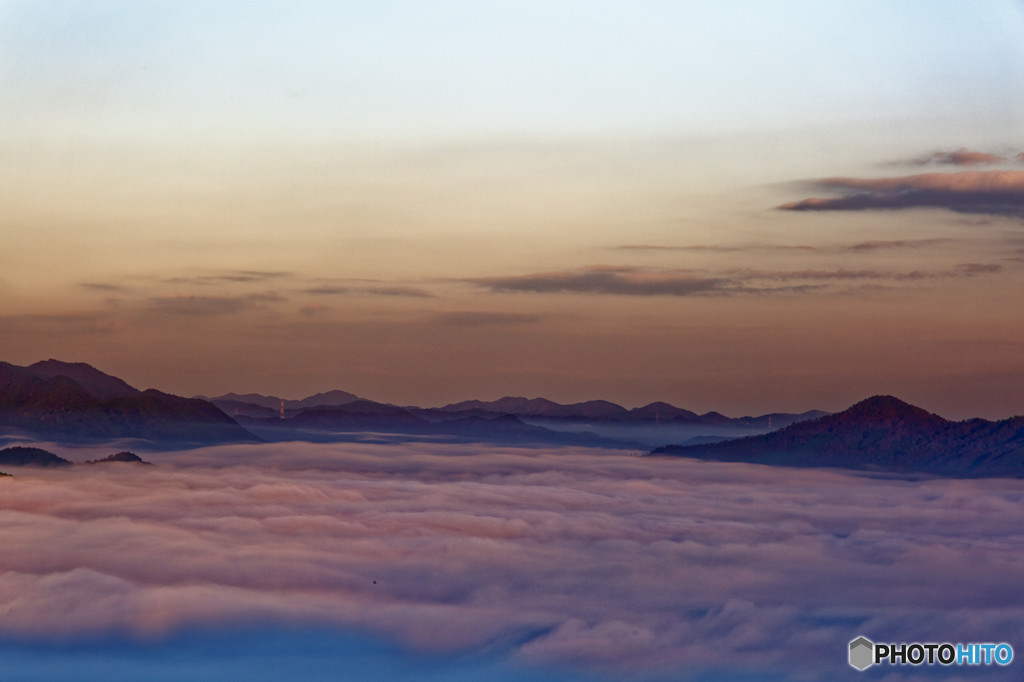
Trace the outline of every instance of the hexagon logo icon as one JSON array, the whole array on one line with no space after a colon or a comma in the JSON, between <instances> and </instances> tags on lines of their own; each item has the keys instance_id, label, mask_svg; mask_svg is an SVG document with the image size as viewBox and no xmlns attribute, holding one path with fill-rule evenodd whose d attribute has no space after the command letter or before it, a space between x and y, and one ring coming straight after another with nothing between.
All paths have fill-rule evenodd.
<instances>
[{"instance_id":1,"label":"hexagon logo icon","mask_svg":"<svg viewBox=\"0 0 1024 682\"><path fill-rule=\"evenodd\" d=\"M872 642L863 636L860 636L849 643L849 664L858 670L862 671L869 667L873 664L873 650L874 646Z\"/></svg>"}]
</instances>

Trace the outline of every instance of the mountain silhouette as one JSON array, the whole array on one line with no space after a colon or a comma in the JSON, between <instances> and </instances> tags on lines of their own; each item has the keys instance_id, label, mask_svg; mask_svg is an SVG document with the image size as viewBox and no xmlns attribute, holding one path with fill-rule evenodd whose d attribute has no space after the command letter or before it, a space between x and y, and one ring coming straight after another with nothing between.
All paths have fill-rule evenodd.
<instances>
[{"instance_id":1,"label":"mountain silhouette","mask_svg":"<svg viewBox=\"0 0 1024 682\"><path fill-rule=\"evenodd\" d=\"M25 466L54 467L71 466L72 462L47 451L36 447L13 446L0 450L0 465L7 466Z\"/></svg>"},{"instance_id":2,"label":"mountain silhouette","mask_svg":"<svg viewBox=\"0 0 1024 682\"><path fill-rule=\"evenodd\" d=\"M543 398L507 397L492 401L470 400L449 404L439 408L403 407L407 413L432 423L449 422L457 418L466 419L477 417L488 420L498 416L511 415L534 424L564 430L579 424L616 426L661 425L723 427L725 433L741 430L768 430L828 414L820 411L811 411L799 414L775 413L752 417L731 418L716 412L700 414L662 402L656 402L630 410L606 400L594 400L568 404L562 404ZM226 413L244 423L251 424L250 419L265 420L281 418L290 419L299 417L306 411L327 408L338 409L334 426L348 423L350 430L358 427L358 420L352 416L360 402L373 403L346 391L334 390L297 400L288 400L256 393L243 394L229 393L208 399ZM414 426L414 420L407 417L392 419L390 424L378 415L366 421L367 428L401 428ZM314 422L327 423L327 416L300 417L295 426L305 421L308 427Z\"/></svg>"},{"instance_id":3,"label":"mountain silhouette","mask_svg":"<svg viewBox=\"0 0 1024 682\"><path fill-rule=\"evenodd\" d=\"M883 395L868 398L839 413L795 424L767 434L709 444L675 445L658 448L650 454L680 456L723 461L737 461L785 466L812 467L831 467L898 472L913 472L966 477L995 476L1024 476L1024 418L1020 417L994 422L981 419L953 422L892 397Z\"/></svg>"},{"instance_id":4,"label":"mountain silhouette","mask_svg":"<svg viewBox=\"0 0 1024 682\"><path fill-rule=\"evenodd\" d=\"M409 431L419 432L429 427L429 422L402 407L361 399L339 406L319 406L305 410L289 419L276 421L285 422L291 427L349 430Z\"/></svg>"},{"instance_id":5,"label":"mountain silhouette","mask_svg":"<svg viewBox=\"0 0 1024 682\"><path fill-rule=\"evenodd\" d=\"M822 416L827 414L818 410L799 414L777 413L755 417L730 418L717 412L700 414L662 402L656 402L630 410L609 401L595 400L570 404L561 404L542 398L505 397L494 401L468 400L427 411L434 412L476 414L509 414L521 417L541 420L576 421L594 421L612 423L654 423L765 428L773 425L777 428L797 422Z\"/></svg>"},{"instance_id":6,"label":"mountain silhouette","mask_svg":"<svg viewBox=\"0 0 1024 682\"><path fill-rule=\"evenodd\" d=\"M66 377L72 380L95 397L101 399L110 399L134 395L140 392L119 378L106 374L85 363L70 363L52 359L38 362L24 368L34 375L45 378Z\"/></svg>"},{"instance_id":7,"label":"mountain silhouette","mask_svg":"<svg viewBox=\"0 0 1024 682\"><path fill-rule=\"evenodd\" d=\"M179 397L151 389L142 391L89 365L51 359L23 367L0 361L0 433L65 442L95 442L130 438L144 440L156 447L187 447L214 443L302 440L333 442L387 434L390 440L415 439L629 448L638 447L641 432L683 434L685 442L654 449L650 454L801 467L831 467L888 472L964 476L1024 476L1024 417L995 421L976 419L954 422L888 395L872 396L835 415L814 411L798 414L775 413L754 417L730 418L714 411L700 414L659 401L632 410L601 399L565 405L542 398L507 397L494 401L471 400L436 408L403 407L366 400L344 391L329 391L300 400L286 401L283 419L280 398L258 394L227 394L214 400L231 409L238 422L208 399ZM35 448L13 447L0 452L0 466L60 466L68 461ZM777 428L761 435L727 439L725 434ZM120 453L99 461L137 461L133 453Z\"/></svg>"},{"instance_id":8,"label":"mountain silhouette","mask_svg":"<svg viewBox=\"0 0 1024 682\"><path fill-rule=\"evenodd\" d=\"M228 442L251 442L257 439L214 405L206 401L175 396L151 389L140 392L122 381L83 363L66 363L50 360L27 367L20 367L0 361L0 429L72 442L135 438L166 444L206 444Z\"/></svg>"},{"instance_id":9,"label":"mountain silhouette","mask_svg":"<svg viewBox=\"0 0 1024 682\"><path fill-rule=\"evenodd\" d=\"M270 416L278 414L282 406L286 411L291 413L315 407L330 406L340 406L360 400L358 396L342 390L333 390L323 392L298 400L287 399L255 393L241 394L229 393L211 398L199 397L215 404L227 413L231 414L233 410L247 416ZM254 411L253 407L259 408L264 412Z\"/></svg>"},{"instance_id":10,"label":"mountain silhouette","mask_svg":"<svg viewBox=\"0 0 1024 682\"><path fill-rule=\"evenodd\" d=\"M151 463L144 460L134 453L127 451L122 451L103 458L87 461L86 464L126 463L131 464L151 465Z\"/></svg>"},{"instance_id":11,"label":"mountain silhouette","mask_svg":"<svg viewBox=\"0 0 1024 682\"><path fill-rule=\"evenodd\" d=\"M692 411L677 407L665 402L657 401L641 407L635 408L629 411L630 418L659 421L664 420L681 420L691 422L696 422L700 421L700 415Z\"/></svg>"},{"instance_id":12,"label":"mountain silhouette","mask_svg":"<svg viewBox=\"0 0 1024 682\"><path fill-rule=\"evenodd\" d=\"M72 466L73 462L41 448L20 446L14 446L0 449L0 465L6 466L53 467L63 467ZM125 450L103 458L86 462L86 464L99 464L117 462L151 465L134 454Z\"/></svg>"},{"instance_id":13,"label":"mountain silhouette","mask_svg":"<svg viewBox=\"0 0 1024 682\"><path fill-rule=\"evenodd\" d=\"M617 441L590 433L558 431L527 423L514 415L474 410L445 413L413 407L404 407L360 399L340 406L320 406L302 411L292 416L268 418L239 417L241 423L266 440L314 440L320 442L359 439L352 434L371 432L378 438L391 442L423 438L462 442L485 442L518 445L574 445L600 447L643 447L636 443Z\"/></svg>"}]
</instances>

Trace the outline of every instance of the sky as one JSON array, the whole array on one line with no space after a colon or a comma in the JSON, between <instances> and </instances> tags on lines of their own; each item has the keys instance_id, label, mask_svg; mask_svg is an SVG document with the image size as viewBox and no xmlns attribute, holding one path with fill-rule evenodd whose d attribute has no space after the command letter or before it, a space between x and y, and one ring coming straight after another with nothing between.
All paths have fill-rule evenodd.
<instances>
[{"instance_id":1,"label":"sky","mask_svg":"<svg viewBox=\"0 0 1024 682\"><path fill-rule=\"evenodd\" d=\"M601 398L632 407L658 400L736 416L774 411L839 410L868 395L890 393L948 417L1004 417L1024 412L1024 156L1024 5L1009 0L714 2L267 2L0 2L0 359L22 365L48 358L88 362L133 384L185 395L257 392L295 398L337 388L379 401L426 406L515 394L567 402Z\"/></svg>"},{"instance_id":2,"label":"sky","mask_svg":"<svg viewBox=\"0 0 1024 682\"><path fill-rule=\"evenodd\" d=\"M73 668L77 679L158 679L254 679L366 677L389 680L556 679L595 682L803 681L848 676L846 644L860 634L878 642L1010 642L1020 655L1023 485L1015 479L898 479L847 472L630 456L625 453L426 444L288 444L239 445L146 455L156 466L106 465L17 471L2 481L4 550L0 555L0 654L7 680L50 680ZM885 670L886 680L1018 680L1017 662L1007 668ZM79 462L108 452L49 447Z\"/></svg>"}]
</instances>

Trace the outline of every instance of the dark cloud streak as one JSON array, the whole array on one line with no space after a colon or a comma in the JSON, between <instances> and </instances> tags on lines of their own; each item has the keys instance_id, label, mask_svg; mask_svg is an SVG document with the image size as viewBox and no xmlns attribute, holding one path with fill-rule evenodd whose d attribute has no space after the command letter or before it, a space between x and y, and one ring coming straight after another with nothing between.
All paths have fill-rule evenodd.
<instances>
[{"instance_id":1,"label":"dark cloud streak","mask_svg":"<svg viewBox=\"0 0 1024 682\"><path fill-rule=\"evenodd\" d=\"M696 245L668 245L636 244L616 246L614 250L680 252L735 253L769 252L774 251L816 253L878 251L892 249L916 249L954 241L946 238L928 238L926 239L889 240L875 240L846 244L817 246L756 243L729 245L702 244Z\"/></svg>"},{"instance_id":2,"label":"dark cloud streak","mask_svg":"<svg viewBox=\"0 0 1024 682\"><path fill-rule=\"evenodd\" d=\"M895 271L878 269L810 268L799 270L776 270L730 269L711 275L698 275L688 271L647 269L624 266L620 267L598 266L577 270L469 280L475 285L495 293L516 294L570 294L632 296L729 296L809 293L828 291L829 284L836 282L908 282L932 279L943 279L994 274L1003 270L998 264L968 263L944 269ZM776 283L794 281L814 282L792 286L777 286Z\"/></svg>"},{"instance_id":3,"label":"dark cloud streak","mask_svg":"<svg viewBox=\"0 0 1024 682\"><path fill-rule=\"evenodd\" d=\"M967 214L997 215L1024 219L1024 171L966 171L952 174L933 173L892 178L867 179L855 178L828 178L817 181L815 185L821 189L845 191L846 195L830 198L811 198L778 206L781 210L798 211L837 211L898 210L916 208L939 208Z\"/></svg>"},{"instance_id":4,"label":"dark cloud streak","mask_svg":"<svg viewBox=\"0 0 1024 682\"><path fill-rule=\"evenodd\" d=\"M874 240L854 243L839 248L844 251L857 252L877 251L895 249L917 249L949 242L953 240L942 238L930 238L928 239L902 240Z\"/></svg>"},{"instance_id":5,"label":"dark cloud streak","mask_svg":"<svg viewBox=\"0 0 1024 682\"><path fill-rule=\"evenodd\" d=\"M1002 265L981 263L963 263L947 269L925 270L891 271L872 269L857 270L847 269L814 269L778 271L744 270L735 272L736 277L753 280L790 281L794 280L837 281L913 281L932 279L943 279L995 274L1003 270Z\"/></svg>"},{"instance_id":6,"label":"dark cloud streak","mask_svg":"<svg viewBox=\"0 0 1024 682\"><path fill-rule=\"evenodd\" d=\"M753 244L729 245L702 244L698 245L658 245L635 244L613 247L618 250L653 251L707 252L716 252L727 253L770 250L791 251L817 251L818 247L798 245Z\"/></svg>"},{"instance_id":7,"label":"dark cloud streak","mask_svg":"<svg viewBox=\"0 0 1024 682\"><path fill-rule=\"evenodd\" d=\"M123 293L129 290L127 288L119 285L109 283L97 282L84 282L77 285L81 288L102 293Z\"/></svg>"},{"instance_id":8,"label":"dark cloud streak","mask_svg":"<svg viewBox=\"0 0 1024 682\"><path fill-rule=\"evenodd\" d=\"M292 277L293 273L286 271L272 271L238 270L208 275L186 276L173 277L167 280L169 283L180 284L212 285L238 283L251 283Z\"/></svg>"},{"instance_id":9,"label":"dark cloud streak","mask_svg":"<svg viewBox=\"0 0 1024 682\"><path fill-rule=\"evenodd\" d=\"M536 323L543 319L540 315L532 314L486 311L457 311L440 313L434 317L442 325L458 327L471 327L514 326Z\"/></svg>"},{"instance_id":10,"label":"dark cloud streak","mask_svg":"<svg viewBox=\"0 0 1024 682\"><path fill-rule=\"evenodd\" d=\"M420 288L405 286L374 286L370 287L326 284L307 288L302 291L307 294L328 296L335 295L362 295L425 298L431 298L435 296L428 291Z\"/></svg>"},{"instance_id":11,"label":"dark cloud streak","mask_svg":"<svg viewBox=\"0 0 1024 682\"><path fill-rule=\"evenodd\" d=\"M263 307L287 300L274 293L261 293L238 296L177 296L155 297L149 299L149 309L158 313L193 317L214 316L237 313L246 310Z\"/></svg>"},{"instance_id":12,"label":"dark cloud streak","mask_svg":"<svg viewBox=\"0 0 1024 682\"><path fill-rule=\"evenodd\" d=\"M574 271L540 273L518 276L483 278L468 280L474 284L497 293L563 293L635 296L688 296L711 295L725 291L731 282L725 278L697 276L683 272L652 272L630 267L596 266Z\"/></svg>"}]
</instances>

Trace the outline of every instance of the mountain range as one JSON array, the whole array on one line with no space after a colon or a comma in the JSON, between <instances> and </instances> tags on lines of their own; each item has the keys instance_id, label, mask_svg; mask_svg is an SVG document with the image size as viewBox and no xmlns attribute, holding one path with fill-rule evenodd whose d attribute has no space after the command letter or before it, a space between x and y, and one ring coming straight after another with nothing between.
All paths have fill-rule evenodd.
<instances>
[{"instance_id":1,"label":"mountain range","mask_svg":"<svg viewBox=\"0 0 1024 682\"><path fill-rule=\"evenodd\" d=\"M253 393L245 394L230 393L212 398L204 396L195 396L196 398L209 401L231 416L242 416L262 418L279 418L282 410L286 417L292 416L306 409L329 406L340 406L360 400L359 396L340 390L334 390L316 394L300 400L293 400Z\"/></svg>"},{"instance_id":2,"label":"mountain range","mask_svg":"<svg viewBox=\"0 0 1024 682\"><path fill-rule=\"evenodd\" d=\"M697 413L662 402L656 402L630 410L609 401L597 400L568 404L562 404L543 398L506 397L493 401L470 400L449 404L439 408L401 407L373 402L343 391L330 391L299 400L287 400L259 394L240 395L231 393L211 398L199 397L210 401L232 416L263 418L279 418L282 408L286 419L309 409L337 408L339 412L367 412L367 405L376 405L393 410L399 409L421 416L429 421L442 421L457 417L510 415L540 421L569 421L619 423L656 423L761 428L781 427L792 423L826 415L823 411L814 410L799 414L775 413L752 417L729 418L717 412Z\"/></svg>"},{"instance_id":3,"label":"mountain range","mask_svg":"<svg viewBox=\"0 0 1024 682\"><path fill-rule=\"evenodd\" d=\"M174 448L223 443L306 440L315 442L431 440L441 442L483 442L517 445L564 445L639 449L649 454L800 467L834 467L875 471L961 476L1024 476L1024 416L998 421L975 419L953 422L890 396L874 396L835 414L816 411L730 418L716 412L700 414L659 401L630 410L602 399L565 405L541 398L508 397L493 401L469 400L434 409L378 403L338 389L296 401L258 394L231 393L209 399L179 397L151 389L142 391L87 364L50 360L23 367L0 361L0 436L8 441L41 440L74 443L136 439L146 448ZM19 465L17 459L32 454L14 450L0 464ZM35 452L36 463L56 463Z\"/></svg>"},{"instance_id":4,"label":"mountain range","mask_svg":"<svg viewBox=\"0 0 1024 682\"><path fill-rule=\"evenodd\" d=\"M674 442L681 433L685 438L704 437L708 428L728 435L712 437L718 439L762 431L826 414L819 411L796 414L775 413L758 417L729 418L713 411L702 415L661 402L629 410L611 402L600 400L564 405L542 398L507 397L494 401L471 400L435 408L391 405L364 399L342 391L331 391L299 401L287 401L273 396L228 394L209 399L217 406L259 437L268 440L338 440L341 434L372 432L431 438L518 444L576 445L648 450L652 446Z\"/></svg>"},{"instance_id":5,"label":"mountain range","mask_svg":"<svg viewBox=\"0 0 1024 682\"><path fill-rule=\"evenodd\" d=\"M293 440L330 441L372 438L395 441L408 438L509 444L566 445L642 449L695 437L704 441L750 434L825 414L817 411L797 415L777 413L755 417L728 418L716 412L700 414L660 402L629 410L613 403L599 400L564 405L546 399L507 397L493 401L468 400L438 408L405 407L371 401L345 391L333 390L296 400L254 393L185 398L151 389L140 391L123 380L88 365L51 359L23 367L0 361L0 435L71 442L103 442L125 438L142 441L140 447L185 447L220 443Z\"/></svg>"},{"instance_id":6,"label":"mountain range","mask_svg":"<svg viewBox=\"0 0 1024 682\"><path fill-rule=\"evenodd\" d=\"M721 415L702 416L664 404L632 411L602 400L568 406L541 399L506 398L492 403L477 401L437 408L402 407L366 400L346 391L330 391L299 400L287 400L272 396L231 393L211 399L178 397L152 389L141 391L121 379L84 364L51 359L23 367L0 361L0 433L12 438L22 437L80 443L128 439L142 440L152 447L181 447L225 443L299 439L325 441L361 438L352 434L374 432L395 438L406 437L526 444L572 444L603 447L649 448L647 441L599 436L579 429L551 428L521 420L520 416L557 421L559 426L579 420L618 423L651 421L729 424ZM749 417L736 424L753 423Z\"/></svg>"},{"instance_id":7,"label":"mountain range","mask_svg":"<svg viewBox=\"0 0 1024 682\"><path fill-rule=\"evenodd\" d=\"M953 422L891 396L878 395L859 402L842 412L794 424L771 433L709 444L673 445L657 448L650 454L801 467L825 467L966 477L997 476L1024 476L1024 416L997 421L977 419Z\"/></svg>"},{"instance_id":8,"label":"mountain range","mask_svg":"<svg viewBox=\"0 0 1024 682\"><path fill-rule=\"evenodd\" d=\"M816 410L799 414L775 413L752 417L729 418L717 412L697 413L662 402L654 402L647 405L629 410L612 402L596 400L565 405L541 398L528 399L519 397L506 397L492 402L472 400L447 405L433 411L449 413L485 412L551 420L597 421L626 423L631 422L692 424L739 427L779 427L827 414Z\"/></svg>"}]
</instances>

